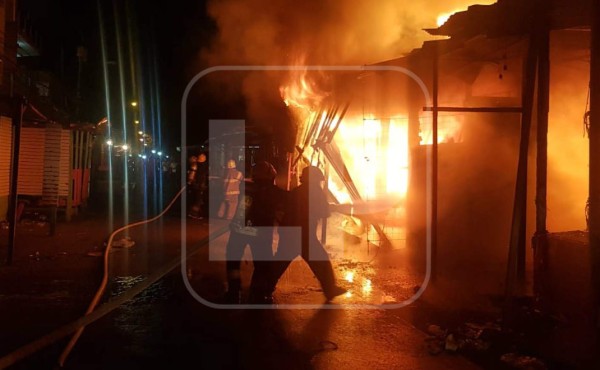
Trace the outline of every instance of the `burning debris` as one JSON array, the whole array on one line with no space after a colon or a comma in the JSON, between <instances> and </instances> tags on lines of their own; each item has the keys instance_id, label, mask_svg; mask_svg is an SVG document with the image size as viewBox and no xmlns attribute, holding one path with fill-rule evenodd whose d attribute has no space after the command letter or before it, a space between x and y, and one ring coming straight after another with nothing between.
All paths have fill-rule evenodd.
<instances>
[{"instance_id":1,"label":"burning debris","mask_svg":"<svg viewBox=\"0 0 600 370\"><path fill-rule=\"evenodd\" d=\"M546 370L547 366L543 362L538 359L534 357L528 356L523 356L513 353L509 353L501 356L501 361L515 369L526 370Z\"/></svg>"}]
</instances>

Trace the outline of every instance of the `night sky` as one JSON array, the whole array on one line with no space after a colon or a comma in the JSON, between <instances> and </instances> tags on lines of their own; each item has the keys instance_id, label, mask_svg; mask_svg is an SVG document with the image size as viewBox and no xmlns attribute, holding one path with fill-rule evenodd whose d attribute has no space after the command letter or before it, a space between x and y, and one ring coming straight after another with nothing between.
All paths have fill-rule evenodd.
<instances>
[{"instance_id":1,"label":"night sky","mask_svg":"<svg viewBox=\"0 0 600 370\"><path fill-rule=\"evenodd\" d=\"M140 62L150 70L156 60L162 113L163 129L165 145L176 146L179 141L180 103L183 91L190 77L202 69L197 57L202 48L208 47L217 30L213 21L206 16L204 1L171 0L167 2L152 0L130 0L131 14L126 20L137 27L137 45L140 51ZM19 7L29 20L39 35L42 55L35 63L37 68L48 70L60 77L68 88L75 92L78 73L77 46L84 46L87 50L87 60L83 66L81 89L84 109L79 119L83 121L96 122L105 116L104 90L98 16L98 2L85 0L19 0ZM115 43L114 3L116 3L123 21L125 10L124 1L101 0L108 50L108 60L114 66L117 59ZM214 103L192 104L192 115L196 122L211 115L202 107L216 107ZM188 143L202 142L207 136L203 125L195 125L188 136ZM110 94L118 98L117 82L111 82L114 86ZM125 28L122 26L122 37L126 41Z\"/></svg>"}]
</instances>

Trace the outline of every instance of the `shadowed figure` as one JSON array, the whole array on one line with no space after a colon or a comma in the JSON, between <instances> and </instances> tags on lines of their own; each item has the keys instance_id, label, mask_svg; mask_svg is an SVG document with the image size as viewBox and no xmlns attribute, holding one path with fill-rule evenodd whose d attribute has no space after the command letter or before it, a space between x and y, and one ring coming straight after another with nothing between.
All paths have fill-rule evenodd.
<instances>
[{"instance_id":1,"label":"shadowed figure","mask_svg":"<svg viewBox=\"0 0 600 370\"><path fill-rule=\"evenodd\" d=\"M265 295L266 272L269 270L268 265L272 261L273 255L272 245L273 241L273 231L276 215L279 209L283 191L273 183L277 172L270 163L264 161L256 164L253 172L252 181L245 184L234 216L230 224L231 231L226 247L226 264L228 284L228 288L225 298L226 303L241 303L241 262L246 246L250 247L252 255L254 270L250 287L250 301L257 304L259 299Z\"/></svg>"},{"instance_id":2,"label":"shadowed figure","mask_svg":"<svg viewBox=\"0 0 600 370\"><path fill-rule=\"evenodd\" d=\"M300 178L301 185L289 192L283 217L279 231L279 243L272 267L272 272L269 289L272 294L278 281L290 264L297 256L301 256L308 264L310 268L320 282L324 294L328 301L346 292L346 289L336 285L334 272L329 256L317 236L317 228L319 220L330 216L329 205L321 185L325 178L320 169L314 166L304 168Z\"/></svg>"}]
</instances>

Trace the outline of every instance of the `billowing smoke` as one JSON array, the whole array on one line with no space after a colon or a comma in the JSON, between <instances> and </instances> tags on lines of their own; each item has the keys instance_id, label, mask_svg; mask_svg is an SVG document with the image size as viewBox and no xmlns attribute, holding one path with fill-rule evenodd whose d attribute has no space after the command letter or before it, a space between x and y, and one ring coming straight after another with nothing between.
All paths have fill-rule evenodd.
<instances>
[{"instance_id":1,"label":"billowing smoke","mask_svg":"<svg viewBox=\"0 0 600 370\"><path fill-rule=\"evenodd\" d=\"M208 2L208 12L217 22L219 33L214 47L206 54L210 61L216 63L271 64L293 63L299 55L305 55L308 63L351 63L368 64L396 57L420 45L426 38L426 33L421 29L435 27L437 18L441 14L463 9L475 1L459 0L430 1L426 0L383 0L375 2L366 0L309 0L305 1L283 0L274 2L267 0L227 0ZM485 0L478 3L491 3L494 1Z\"/></svg>"},{"instance_id":2,"label":"billowing smoke","mask_svg":"<svg viewBox=\"0 0 600 370\"><path fill-rule=\"evenodd\" d=\"M437 16L465 9L471 3L490 4L493 0L445 0L441 1L419 0L382 0L378 1L362 0L281 0L277 1L263 0L213 0L208 2L208 13L216 21L218 32L210 49L204 50L201 56L203 65L284 65L303 64L358 65L369 64L398 57L420 46L429 37L423 29L436 27ZM271 122L282 117L270 117L265 111L265 106L276 106L264 101L270 99L281 101L278 90L283 81L282 74L264 73L243 83L243 93L246 99L249 118L261 122Z\"/></svg>"}]
</instances>

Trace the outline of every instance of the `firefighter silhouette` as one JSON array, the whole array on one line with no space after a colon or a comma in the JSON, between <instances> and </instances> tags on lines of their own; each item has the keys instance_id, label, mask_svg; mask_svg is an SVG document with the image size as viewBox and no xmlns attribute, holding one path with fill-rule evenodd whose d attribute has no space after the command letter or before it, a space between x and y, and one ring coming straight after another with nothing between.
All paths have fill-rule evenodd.
<instances>
[{"instance_id":1,"label":"firefighter silhouette","mask_svg":"<svg viewBox=\"0 0 600 370\"><path fill-rule=\"evenodd\" d=\"M196 158L196 162L192 164L193 172L193 176L188 177L188 183L191 187L192 191L192 202L191 211L189 215L191 218L202 219L207 216L206 212L208 184L208 164L206 155L202 153Z\"/></svg>"},{"instance_id":2,"label":"firefighter silhouette","mask_svg":"<svg viewBox=\"0 0 600 370\"><path fill-rule=\"evenodd\" d=\"M226 268L228 287L225 297L225 303L241 303L241 262L246 246L250 247L254 268L251 281L249 303L261 303L263 298L266 294L266 283L273 255L273 229L278 212L281 208L281 201L284 191L273 184L277 173L273 166L268 162L263 161L256 164L252 172L252 182L245 182L235 214L230 224L230 233L226 248Z\"/></svg>"},{"instance_id":3,"label":"firefighter silhouette","mask_svg":"<svg viewBox=\"0 0 600 370\"><path fill-rule=\"evenodd\" d=\"M298 256L302 256L320 283L327 301L346 292L344 288L337 286L333 269L329 256L317 236L317 227L320 220L330 216L329 205L321 184L325 179L319 167L309 166L303 169L300 179L301 184L289 192L287 199L281 226L278 231L279 235L279 241L273 264L269 283L267 285L267 294L272 294L278 281L293 260Z\"/></svg>"}]
</instances>

